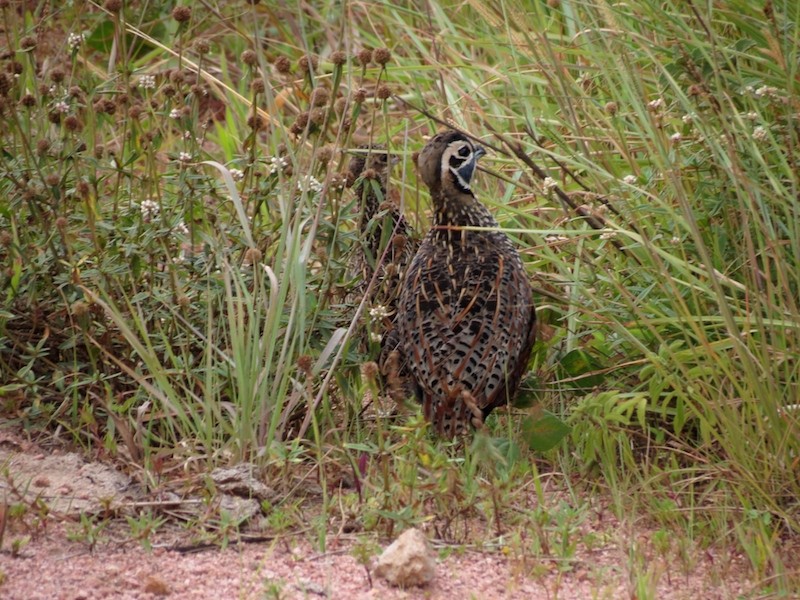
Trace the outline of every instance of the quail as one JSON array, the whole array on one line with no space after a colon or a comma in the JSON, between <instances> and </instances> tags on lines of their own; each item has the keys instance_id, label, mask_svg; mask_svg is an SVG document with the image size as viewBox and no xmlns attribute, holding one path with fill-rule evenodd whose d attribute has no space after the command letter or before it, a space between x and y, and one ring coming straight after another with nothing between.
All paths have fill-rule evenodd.
<instances>
[{"instance_id":1,"label":"quail","mask_svg":"<svg viewBox=\"0 0 800 600\"><path fill-rule=\"evenodd\" d=\"M362 243L351 263L350 272L361 278L359 293L364 291L378 268L378 278L370 299L371 304L385 306L387 314L393 314L399 292L399 283L418 246L410 226L397 205L387 194L387 186L391 168L397 161L397 157L390 155L382 145L361 146L357 155L352 158L348 166L347 180L360 202L359 230Z\"/></svg>"},{"instance_id":2,"label":"quail","mask_svg":"<svg viewBox=\"0 0 800 600\"><path fill-rule=\"evenodd\" d=\"M451 438L481 427L486 416L494 409L507 403L516 393L530 356L535 336L535 314L531 287L519 254L487 208L476 199L470 187L477 161L486 151L458 131L445 131L432 138L418 155L418 173L430 192L433 211L431 229L423 240L402 282L395 323L398 349L423 404L424 414L440 435Z\"/></svg>"}]
</instances>

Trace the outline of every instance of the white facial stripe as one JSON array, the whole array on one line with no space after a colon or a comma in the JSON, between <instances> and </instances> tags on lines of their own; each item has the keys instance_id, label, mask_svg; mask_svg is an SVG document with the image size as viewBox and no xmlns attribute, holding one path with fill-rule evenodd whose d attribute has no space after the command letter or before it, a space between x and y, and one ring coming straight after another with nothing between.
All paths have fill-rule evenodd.
<instances>
[{"instance_id":1,"label":"white facial stripe","mask_svg":"<svg viewBox=\"0 0 800 600\"><path fill-rule=\"evenodd\" d=\"M459 159L459 164L462 165L466 162L474 160L473 154L472 150L467 143L462 140L456 140L451 142L442 154L441 167L441 174L442 178L446 177L448 171L454 175L460 187L465 190L471 190L469 182L464 179L459 170L450 165L451 158L455 156ZM466 157L459 156L459 151L466 147L471 151Z\"/></svg>"}]
</instances>

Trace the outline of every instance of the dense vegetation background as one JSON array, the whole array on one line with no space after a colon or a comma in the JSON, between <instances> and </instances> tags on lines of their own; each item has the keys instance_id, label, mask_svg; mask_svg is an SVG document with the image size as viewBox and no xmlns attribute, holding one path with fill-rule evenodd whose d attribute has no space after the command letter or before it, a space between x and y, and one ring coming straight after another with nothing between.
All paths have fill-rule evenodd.
<instances>
[{"instance_id":1,"label":"dense vegetation background","mask_svg":"<svg viewBox=\"0 0 800 600\"><path fill-rule=\"evenodd\" d=\"M781 559L780 544L800 530L800 197L798 187L800 7L794 2L591 1L341 2L2 2L0 201L0 408L6 424L68 439L97 454L124 462L151 486L176 473L201 474L216 466L252 461L270 481L282 482L285 501L265 509L276 527L289 527L312 479L319 483L317 537L323 546L330 511L344 509L366 530L386 532L431 519L444 539L472 540L466 517L482 519L489 540L493 529L537 531L539 547L510 544L514 552L570 553L570 529L594 496L607 497L620 518L649 518L660 526L664 543L728 544L745 552L765 590L791 590L799 575ZM395 414L382 398L370 361L375 355L373 306L353 302L349 257L358 246L358 201L343 183L350 150L367 142L386 143L400 158L391 187L419 232L427 226L427 196L416 180L412 155L445 121L481 137L490 150L474 188L519 246L535 286L541 328L523 401L489 421L490 434L456 446L433 439L413 405ZM541 491L546 472L574 499L564 515L516 509Z\"/></svg>"}]
</instances>

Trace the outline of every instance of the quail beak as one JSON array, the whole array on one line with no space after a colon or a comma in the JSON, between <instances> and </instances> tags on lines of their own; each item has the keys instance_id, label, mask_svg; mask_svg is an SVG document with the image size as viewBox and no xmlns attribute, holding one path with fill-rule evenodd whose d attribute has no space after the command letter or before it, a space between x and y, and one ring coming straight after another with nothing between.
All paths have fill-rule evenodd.
<instances>
[{"instance_id":1,"label":"quail beak","mask_svg":"<svg viewBox=\"0 0 800 600\"><path fill-rule=\"evenodd\" d=\"M475 146L474 154L475 160L477 160L481 157L487 154L486 150L481 146Z\"/></svg>"}]
</instances>

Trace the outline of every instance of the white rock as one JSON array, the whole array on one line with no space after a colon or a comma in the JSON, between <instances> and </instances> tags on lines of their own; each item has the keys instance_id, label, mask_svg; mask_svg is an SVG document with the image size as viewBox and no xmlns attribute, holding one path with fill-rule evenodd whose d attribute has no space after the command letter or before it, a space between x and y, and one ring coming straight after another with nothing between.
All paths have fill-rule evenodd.
<instances>
[{"instance_id":1,"label":"white rock","mask_svg":"<svg viewBox=\"0 0 800 600\"><path fill-rule=\"evenodd\" d=\"M384 579L390 584L397 587L423 586L431 582L435 575L435 561L427 540L424 534L417 529L413 528L406 531L391 544L381 555L374 571L375 575Z\"/></svg>"}]
</instances>

